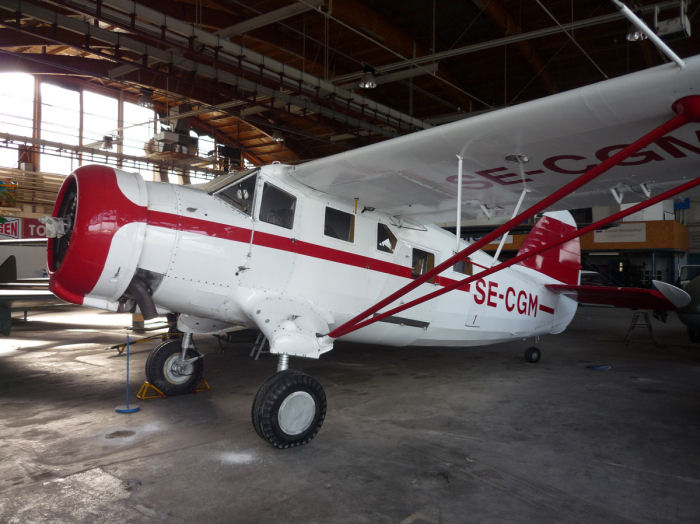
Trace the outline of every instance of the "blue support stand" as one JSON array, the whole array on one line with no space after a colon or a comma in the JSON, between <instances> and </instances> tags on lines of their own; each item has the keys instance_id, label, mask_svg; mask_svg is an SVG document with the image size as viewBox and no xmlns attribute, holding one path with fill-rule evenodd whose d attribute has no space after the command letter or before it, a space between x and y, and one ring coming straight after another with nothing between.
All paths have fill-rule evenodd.
<instances>
[{"instance_id":1,"label":"blue support stand","mask_svg":"<svg viewBox=\"0 0 700 524\"><path fill-rule=\"evenodd\" d=\"M129 336L127 332L126 339L126 403L124 406L120 406L114 409L118 413L133 413L138 411L141 409L137 406L129 406L129 372L130 350Z\"/></svg>"}]
</instances>

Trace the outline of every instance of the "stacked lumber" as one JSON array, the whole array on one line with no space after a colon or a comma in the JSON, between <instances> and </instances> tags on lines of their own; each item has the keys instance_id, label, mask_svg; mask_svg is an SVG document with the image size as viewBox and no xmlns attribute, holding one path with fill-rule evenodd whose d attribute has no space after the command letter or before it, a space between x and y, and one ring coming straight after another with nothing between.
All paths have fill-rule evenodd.
<instances>
[{"instance_id":1,"label":"stacked lumber","mask_svg":"<svg viewBox=\"0 0 700 524\"><path fill-rule=\"evenodd\" d=\"M6 197L0 201L0 215L5 216L38 217L51 213L60 187L66 176L60 175L9 168L0 168L0 184L5 190Z\"/></svg>"}]
</instances>

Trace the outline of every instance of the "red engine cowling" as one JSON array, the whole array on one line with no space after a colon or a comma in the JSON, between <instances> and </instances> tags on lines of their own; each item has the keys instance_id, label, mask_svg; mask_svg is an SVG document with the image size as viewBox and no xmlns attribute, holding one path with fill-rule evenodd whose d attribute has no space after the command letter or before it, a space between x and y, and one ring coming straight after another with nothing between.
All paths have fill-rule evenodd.
<instances>
[{"instance_id":1,"label":"red engine cowling","mask_svg":"<svg viewBox=\"0 0 700 524\"><path fill-rule=\"evenodd\" d=\"M146 229L148 196L146 185L141 176L108 167L91 165L79 168L66 178L59 192L52 216L62 219L66 233L48 240L48 265L50 277L50 290L60 298L69 302L112 310L117 310L120 299L133 283Z\"/></svg>"}]
</instances>

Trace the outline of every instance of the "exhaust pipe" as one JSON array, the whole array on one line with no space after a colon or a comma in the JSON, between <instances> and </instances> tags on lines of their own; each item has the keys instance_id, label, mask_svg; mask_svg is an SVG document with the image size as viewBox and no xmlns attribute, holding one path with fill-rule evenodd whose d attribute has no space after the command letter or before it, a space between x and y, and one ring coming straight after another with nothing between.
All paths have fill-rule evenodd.
<instances>
[{"instance_id":1,"label":"exhaust pipe","mask_svg":"<svg viewBox=\"0 0 700 524\"><path fill-rule=\"evenodd\" d=\"M130 283L126 290L124 295L135 300L145 320L149 320L158 316L152 297L149 292L147 284L143 280L142 278L135 276Z\"/></svg>"}]
</instances>

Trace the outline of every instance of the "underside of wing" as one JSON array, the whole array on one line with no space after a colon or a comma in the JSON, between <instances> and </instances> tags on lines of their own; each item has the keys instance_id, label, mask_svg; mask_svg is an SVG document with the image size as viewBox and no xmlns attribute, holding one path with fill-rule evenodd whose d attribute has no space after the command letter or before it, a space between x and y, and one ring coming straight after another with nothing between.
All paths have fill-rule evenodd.
<instances>
[{"instance_id":1,"label":"underside of wing","mask_svg":"<svg viewBox=\"0 0 700 524\"><path fill-rule=\"evenodd\" d=\"M673 116L672 105L677 99L698 93L700 89L700 55L687 60L684 68L669 64L511 107L475 116L456 122L295 166L294 176L311 187L348 200L358 198L362 205L423 222L442 223L456 221L458 156L463 157L462 206L464 219L480 216L509 216L526 186L525 206L537 202ZM698 175L700 164L700 124L691 123L654 142L575 193L559 201L552 209L570 209L623 202L636 202Z\"/></svg>"},{"instance_id":2,"label":"underside of wing","mask_svg":"<svg viewBox=\"0 0 700 524\"><path fill-rule=\"evenodd\" d=\"M660 310L674 310L687 305L690 301L690 296L682 290L666 283L654 281L655 289L633 288L584 285L564 285L554 284L545 286L550 290L560 293L581 303L603 305L626 308Z\"/></svg>"}]
</instances>

